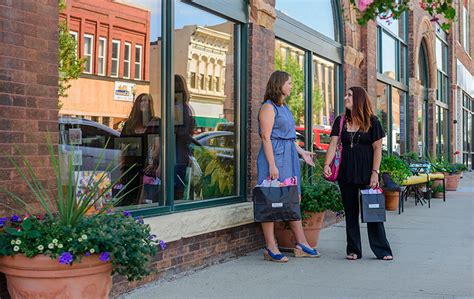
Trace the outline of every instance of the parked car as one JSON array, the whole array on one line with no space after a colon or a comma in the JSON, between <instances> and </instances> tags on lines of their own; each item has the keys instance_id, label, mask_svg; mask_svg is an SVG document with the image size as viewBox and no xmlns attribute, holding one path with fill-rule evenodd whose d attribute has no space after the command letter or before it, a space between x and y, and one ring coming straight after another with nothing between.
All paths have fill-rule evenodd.
<instances>
[{"instance_id":1,"label":"parked car","mask_svg":"<svg viewBox=\"0 0 474 299\"><path fill-rule=\"evenodd\" d=\"M313 127L312 133L313 145L313 150L316 152L326 152L329 146L330 140L331 127L329 126L325 126L320 125ZM302 136L304 136L304 132L305 128L301 126L300 126L296 128L297 133L297 140L302 138L302 145L298 142L300 146L304 146L304 137L302 137L298 138L298 133Z\"/></svg>"},{"instance_id":2,"label":"parked car","mask_svg":"<svg viewBox=\"0 0 474 299\"><path fill-rule=\"evenodd\" d=\"M196 145L196 143L200 146L202 146L211 151L215 151L218 155L223 157L233 159L234 157L235 140L235 136L233 132L229 131L210 131L208 132L204 132L194 136L194 140L193 144Z\"/></svg>"},{"instance_id":3,"label":"parked car","mask_svg":"<svg viewBox=\"0 0 474 299\"><path fill-rule=\"evenodd\" d=\"M235 127L234 122L220 122L222 123L218 123L215 128L215 131L224 131L235 132Z\"/></svg>"},{"instance_id":4,"label":"parked car","mask_svg":"<svg viewBox=\"0 0 474 299\"><path fill-rule=\"evenodd\" d=\"M79 166L81 171L93 171L96 164L100 161L100 157L103 156L102 160L97 170L103 172L112 161L113 167L120 163L121 149L115 149L115 140L120 137L120 133L113 129L99 123L90 120L72 117L59 117L59 134L60 152L63 162L68 163L71 154L73 155L72 160L74 166ZM112 175L112 179L121 175L118 168Z\"/></svg>"}]
</instances>

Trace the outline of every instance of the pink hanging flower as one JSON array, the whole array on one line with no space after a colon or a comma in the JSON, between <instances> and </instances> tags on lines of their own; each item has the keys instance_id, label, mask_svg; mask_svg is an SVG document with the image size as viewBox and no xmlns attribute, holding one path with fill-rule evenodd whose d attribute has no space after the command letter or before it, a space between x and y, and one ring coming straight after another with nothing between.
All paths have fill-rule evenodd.
<instances>
[{"instance_id":1,"label":"pink hanging flower","mask_svg":"<svg viewBox=\"0 0 474 299\"><path fill-rule=\"evenodd\" d=\"M358 7L359 11L363 12L364 11L368 8L367 7L371 5L374 1L375 0L359 0L358 3Z\"/></svg>"}]
</instances>

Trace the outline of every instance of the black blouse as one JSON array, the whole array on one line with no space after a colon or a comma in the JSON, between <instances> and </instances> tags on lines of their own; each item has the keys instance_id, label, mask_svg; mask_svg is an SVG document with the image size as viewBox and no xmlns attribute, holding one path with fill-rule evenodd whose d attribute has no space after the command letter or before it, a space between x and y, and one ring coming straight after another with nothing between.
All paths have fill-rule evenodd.
<instances>
[{"instance_id":1,"label":"black blouse","mask_svg":"<svg viewBox=\"0 0 474 299\"><path fill-rule=\"evenodd\" d=\"M341 140L342 144L342 159L338 175L338 180L341 181L357 184L366 185L370 184L370 179L372 172L374 150L372 146L373 142L385 137L385 133L377 117L373 116L371 119L371 126L367 133L359 131L355 132L348 132L347 129L346 121L344 121ZM338 136L339 133L340 115L334 121L330 136ZM351 149L351 139L353 146Z\"/></svg>"}]
</instances>

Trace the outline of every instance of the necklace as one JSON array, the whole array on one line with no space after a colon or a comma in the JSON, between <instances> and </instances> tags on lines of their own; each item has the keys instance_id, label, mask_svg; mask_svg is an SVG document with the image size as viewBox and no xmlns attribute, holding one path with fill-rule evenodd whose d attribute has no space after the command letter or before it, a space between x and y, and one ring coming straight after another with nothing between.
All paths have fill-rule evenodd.
<instances>
[{"instance_id":1,"label":"necklace","mask_svg":"<svg viewBox=\"0 0 474 299\"><path fill-rule=\"evenodd\" d=\"M350 138L351 142L350 143L350 147L353 148L354 144L354 137L357 135L359 128L356 128L358 129L353 132L349 132L350 134ZM357 139L356 142L357 144Z\"/></svg>"}]
</instances>

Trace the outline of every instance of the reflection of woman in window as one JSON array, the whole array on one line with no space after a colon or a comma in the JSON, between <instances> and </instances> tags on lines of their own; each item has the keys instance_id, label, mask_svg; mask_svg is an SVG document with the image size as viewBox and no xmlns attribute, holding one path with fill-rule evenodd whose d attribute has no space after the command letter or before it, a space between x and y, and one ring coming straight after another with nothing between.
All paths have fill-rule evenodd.
<instances>
[{"instance_id":1,"label":"reflection of woman in window","mask_svg":"<svg viewBox=\"0 0 474 299\"><path fill-rule=\"evenodd\" d=\"M145 192L140 197L140 191L143 184L149 185L151 179L153 184L159 186L155 183L159 181L160 151L159 144L154 144L159 142L159 137L149 141L149 134L159 134L159 126L157 120L153 119L152 115L153 107L153 100L151 95L143 93L138 96L134 103L129 116L125 123L118 142L122 143L126 146L122 153L122 171L125 171L134 165L134 167L124 178L123 186L128 183L127 190L123 190L122 194L130 192L123 200L121 205L129 205L143 203L146 198L149 201L157 201L158 192L154 192L153 196L148 196L147 193L151 188L145 188ZM143 200L139 199L143 196ZM154 142L151 144L147 143Z\"/></svg>"},{"instance_id":2,"label":"reflection of woman in window","mask_svg":"<svg viewBox=\"0 0 474 299\"><path fill-rule=\"evenodd\" d=\"M185 78L180 75L175 75L175 124L176 146L176 166L175 170L176 174L175 181L175 189L176 199L181 199L183 194L184 188L186 183L185 179L186 169L189 164L189 156L192 155L190 147L195 126L192 109L189 104L190 95L187 86Z\"/></svg>"}]
</instances>

